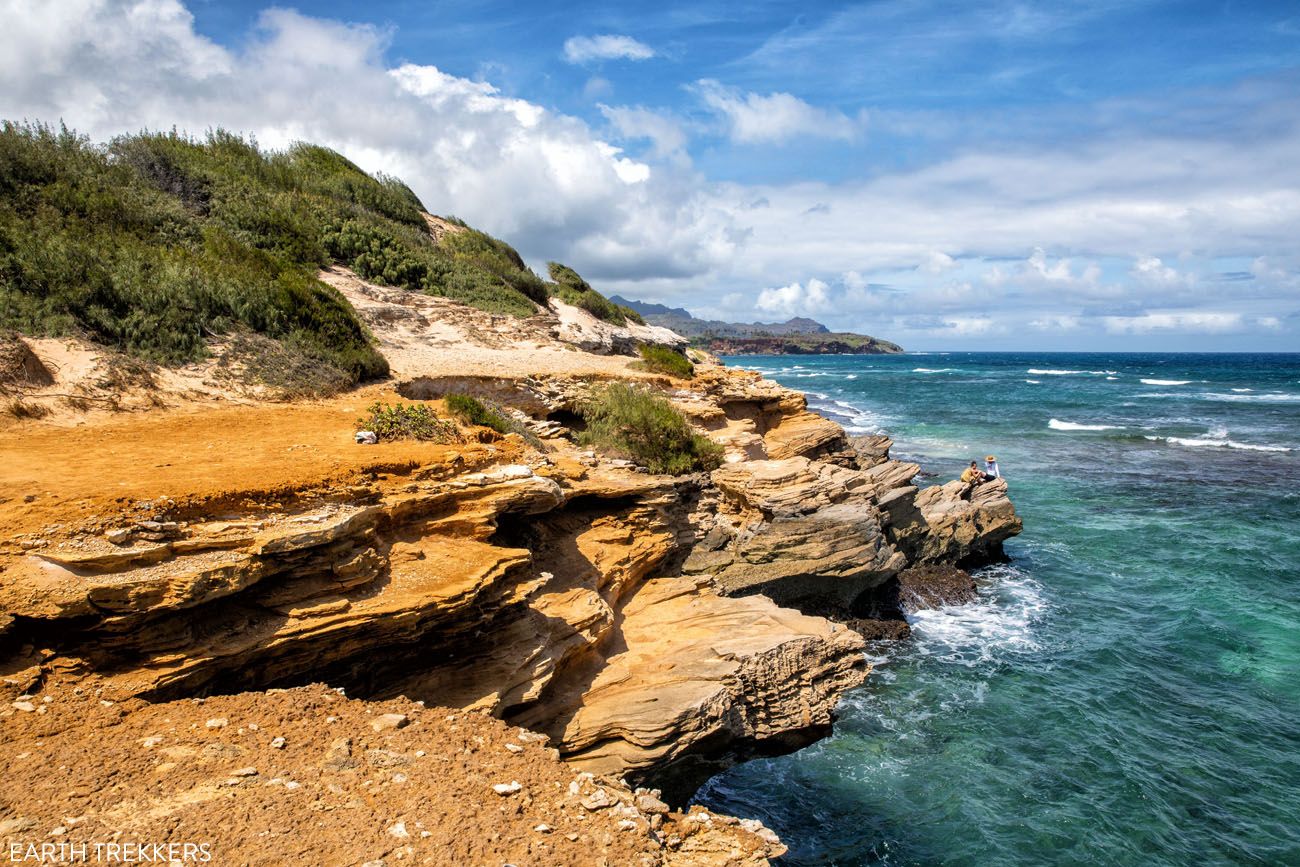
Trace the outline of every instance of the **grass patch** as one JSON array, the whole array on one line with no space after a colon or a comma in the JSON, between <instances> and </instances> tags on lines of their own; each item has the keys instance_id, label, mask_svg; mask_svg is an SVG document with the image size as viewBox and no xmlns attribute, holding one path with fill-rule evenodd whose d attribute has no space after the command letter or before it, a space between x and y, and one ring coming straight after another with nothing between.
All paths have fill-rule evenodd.
<instances>
[{"instance_id":1,"label":"grass patch","mask_svg":"<svg viewBox=\"0 0 1300 867\"><path fill-rule=\"evenodd\" d=\"M444 403L451 414L465 423L489 428L503 434L511 432L513 428L511 421L504 413L472 396L458 393L446 395Z\"/></svg>"},{"instance_id":2,"label":"grass patch","mask_svg":"<svg viewBox=\"0 0 1300 867\"><path fill-rule=\"evenodd\" d=\"M642 359L637 365L642 369L678 378L689 379L694 376L694 366L689 359L682 354L666 346L653 344L643 344L638 347L638 351Z\"/></svg>"},{"instance_id":3,"label":"grass patch","mask_svg":"<svg viewBox=\"0 0 1300 867\"><path fill-rule=\"evenodd\" d=\"M536 447L541 448L541 440L521 422L496 403L479 399L470 395L454 393L446 395L444 402L449 413L464 423L485 427L503 435L511 433L517 434Z\"/></svg>"},{"instance_id":4,"label":"grass patch","mask_svg":"<svg viewBox=\"0 0 1300 867\"><path fill-rule=\"evenodd\" d=\"M373 431L381 442L405 439L425 440L441 443L459 442L460 438L454 424L437 417L428 406L401 403L393 405L378 401L369 407L365 416L357 420L362 429Z\"/></svg>"},{"instance_id":5,"label":"grass patch","mask_svg":"<svg viewBox=\"0 0 1300 867\"><path fill-rule=\"evenodd\" d=\"M568 304L582 308L597 318L615 325L624 326L629 320L640 324L645 324L640 314L626 307L610 301L594 289L573 269L557 262L548 262L548 272L553 282L547 286L550 295Z\"/></svg>"},{"instance_id":6,"label":"grass patch","mask_svg":"<svg viewBox=\"0 0 1300 867\"><path fill-rule=\"evenodd\" d=\"M694 432L683 415L665 399L648 391L623 383L611 383L596 390L579 409L588 427L578 438L581 443L630 459L656 473L678 475L698 470L710 470L720 465L723 452L721 447L704 436Z\"/></svg>"}]
</instances>

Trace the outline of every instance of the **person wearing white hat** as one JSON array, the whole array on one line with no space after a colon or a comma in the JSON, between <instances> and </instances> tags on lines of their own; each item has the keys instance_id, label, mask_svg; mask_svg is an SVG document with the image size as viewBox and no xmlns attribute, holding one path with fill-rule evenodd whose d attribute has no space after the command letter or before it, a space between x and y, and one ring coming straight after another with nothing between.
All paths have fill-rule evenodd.
<instances>
[{"instance_id":1,"label":"person wearing white hat","mask_svg":"<svg viewBox=\"0 0 1300 867\"><path fill-rule=\"evenodd\" d=\"M985 469L984 471L986 479L1001 478L1001 474L995 456L989 454L985 459Z\"/></svg>"}]
</instances>

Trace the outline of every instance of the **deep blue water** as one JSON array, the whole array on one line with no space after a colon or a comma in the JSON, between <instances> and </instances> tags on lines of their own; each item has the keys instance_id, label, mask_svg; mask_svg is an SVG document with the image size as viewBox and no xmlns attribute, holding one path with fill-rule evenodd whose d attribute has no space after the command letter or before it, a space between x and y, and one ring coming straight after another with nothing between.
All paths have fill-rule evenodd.
<instances>
[{"instance_id":1,"label":"deep blue water","mask_svg":"<svg viewBox=\"0 0 1300 867\"><path fill-rule=\"evenodd\" d=\"M859 432L886 432L896 440L893 456L917 461L939 481L955 477L969 460L996 453L1026 530L1006 546L1012 563L979 572L980 601L916 615L913 639L882 650L869 683L846 699L834 736L795 755L741 765L709 782L697 799L728 813L759 818L782 835L791 865L1133 865L1300 864L1300 355L1038 354L938 354L728 359L809 393L810 404Z\"/></svg>"}]
</instances>

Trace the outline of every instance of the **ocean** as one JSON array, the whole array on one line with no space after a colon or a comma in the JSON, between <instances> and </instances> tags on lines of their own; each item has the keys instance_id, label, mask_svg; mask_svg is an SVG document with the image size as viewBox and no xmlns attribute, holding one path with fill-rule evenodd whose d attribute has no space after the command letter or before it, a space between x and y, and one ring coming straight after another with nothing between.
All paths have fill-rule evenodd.
<instances>
[{"instance_id":1,"label":"ocean","mask_svg":"<svg viewBox=\"0 0 1300 867\"><path fill-rule=\"evenodd\" d=\"M979 570L979 601L916 614L913 639L873 651L874 671L867 684L845 698L833 736L793 755L741 764L705 784L696 801L734 816L760 818L790 846L787 865L1300 865L1300 355L953 353L888 356L755 357L727 359L808 393L810 405L858 433L887 433L896 441L892 456L921 463L926 485L954 478L968 461L996 454L1026 529L1006 546L1011 562Z\"/></svg>"}]
</instances>

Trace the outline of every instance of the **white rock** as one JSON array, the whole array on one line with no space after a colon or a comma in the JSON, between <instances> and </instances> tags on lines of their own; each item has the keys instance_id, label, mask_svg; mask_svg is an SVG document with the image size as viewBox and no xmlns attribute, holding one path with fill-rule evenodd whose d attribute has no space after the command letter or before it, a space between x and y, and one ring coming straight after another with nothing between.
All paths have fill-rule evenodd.
<instances>
[{"instance_id":1,"label":"white rock","mask_svg":"<svg viewBox=\"0 0 1300 867\"><path fill-rule=\"evenodd\" d=\"M376 732L380 732L399 729L407 725L409 721L407 716L403 714L391 713L381 715L370 722L371 728Z\"/></svg>"},{"instance_id":2,"label":"white rock","mask_svg":"<svg viewBox=\"0 0 1300 867\"><path fill-rule=\"evenodd\" d=\"M516 780L509 783L499 783L492 786L494 792L503 797L509 796L517 793L522 790L522 785Z\"/></svg>"},{"instance_id":3,"label":"white rock","mask_svg":"<svg viewBox=\"0 0 1300 867\"><path fill-rule=\"evenodd\" d=\"M211 718L206 721L205 725L207 728L214 729L223 728L228 725L228 718Z\"/></svg>"},{"instance_id":4,"label":"white rock","mask_svg":"<svg viewBox=\"0 0 1300 867\"><path fill-rule=\"evenodd\" d=\"M523 751L523 747L519 745L511 743L506 743L505 747L509 752L514 753L519 753Z\"/></svg>"},{"instance_id":5,"label":"white rock","mask_svg":"<svg viewBox=\"0 0 1300 867\"><path fill-rule=\"evenodd\" d=\"M411 836L407 830L404 822L399 821L387 829L388 834L399 839L406 839Z\"/></svg>"},{"instance_id":6,"label":"white rock","mask_svg":"<svg viewBox=\"0 0 1300 867\"><path fill-rule=\"evenodd\" d=\"M36 708L32 702L22 701L13 701L13 707L19 711L30 712L34 712Z\"/></svg>"}]
</instances>

